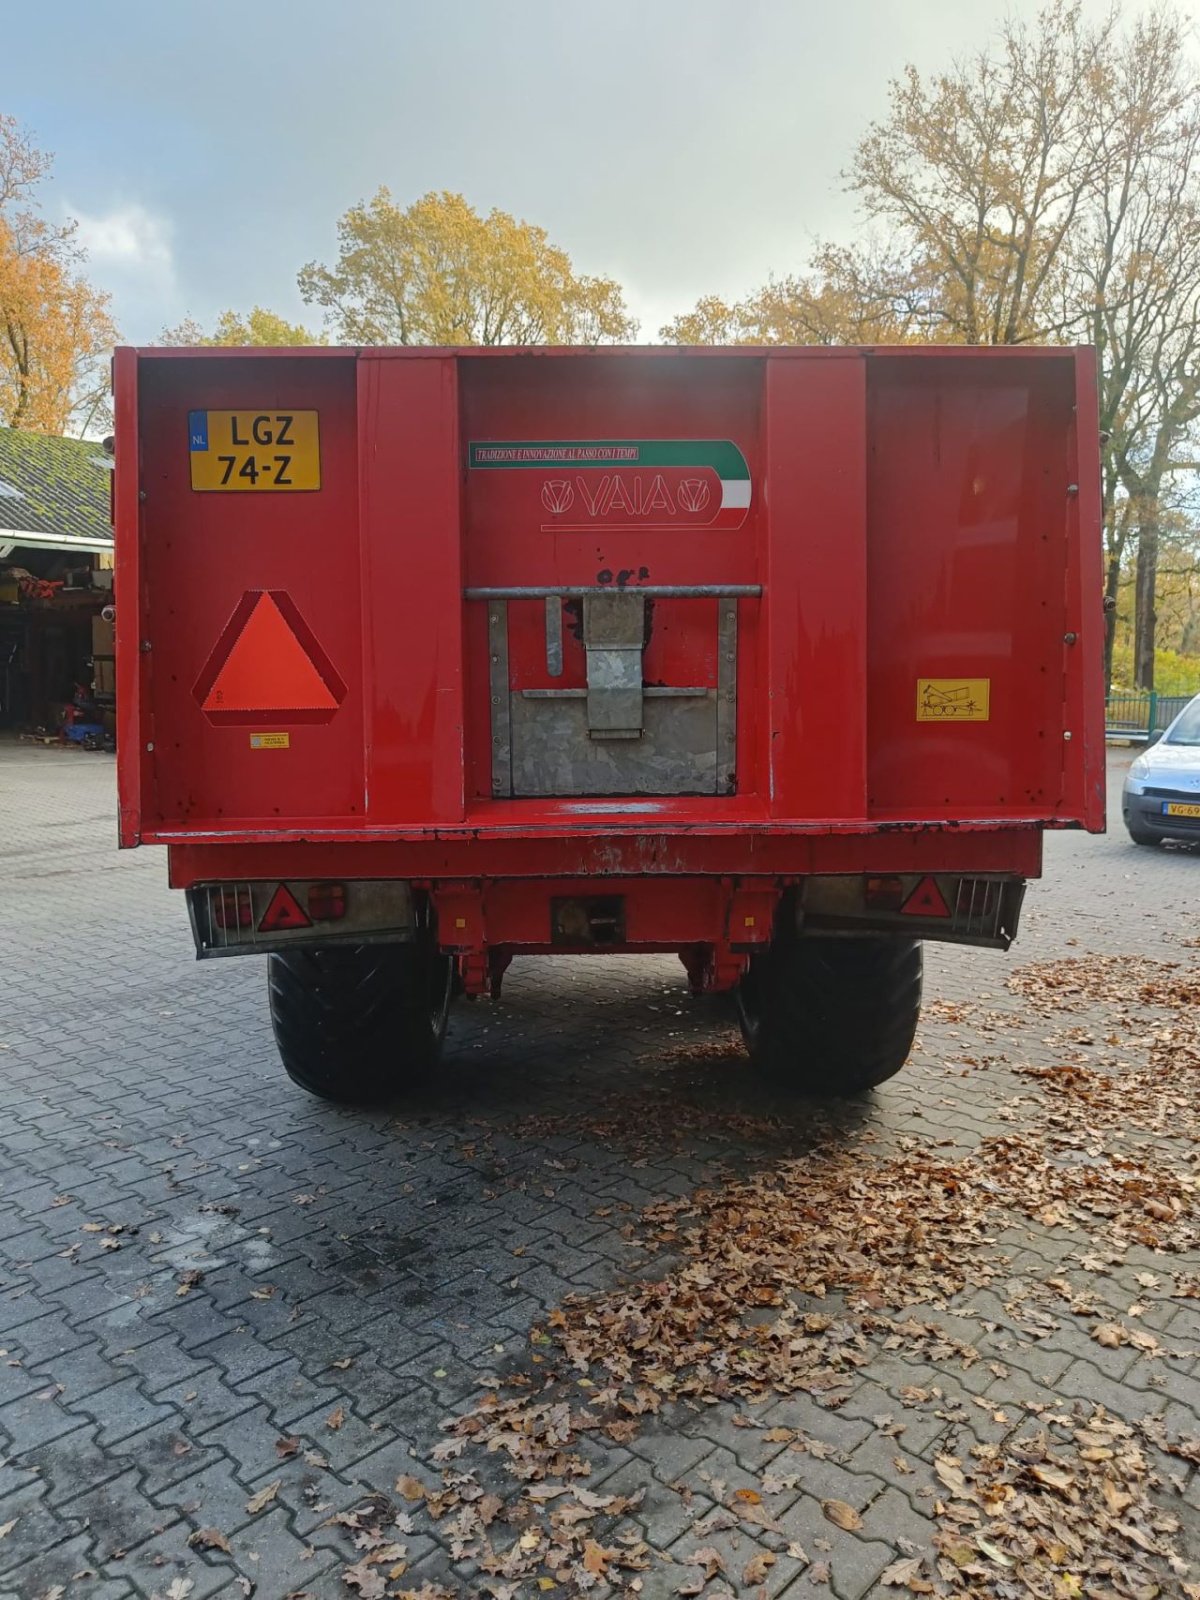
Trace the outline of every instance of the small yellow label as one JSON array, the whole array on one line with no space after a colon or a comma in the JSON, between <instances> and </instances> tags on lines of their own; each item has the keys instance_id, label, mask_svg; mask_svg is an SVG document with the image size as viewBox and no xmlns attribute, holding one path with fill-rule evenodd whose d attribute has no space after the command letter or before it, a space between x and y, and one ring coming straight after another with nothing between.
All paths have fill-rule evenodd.
<instances>
[{"instance_id":1,"label":"small yellow label","mask_svg":"<svg viewBox=\"0 0 1200 1600\"><path fill-rule=\"evenodd\" d=\"M990 678L919 678L917 682L916 720L920 722L981 722L990 720Z\"/></svg>"},{"instance_id":2,"label":"small yellow label","mask_svg":"<svg viewBox=\"0 0 1200 1600\"><path fill-rule=\"evenodd\" d=\"M251 750L274 749L286 749L290 747L290 735L286 732L265 732L249 734Z\"/></svg>"}]
</instances>

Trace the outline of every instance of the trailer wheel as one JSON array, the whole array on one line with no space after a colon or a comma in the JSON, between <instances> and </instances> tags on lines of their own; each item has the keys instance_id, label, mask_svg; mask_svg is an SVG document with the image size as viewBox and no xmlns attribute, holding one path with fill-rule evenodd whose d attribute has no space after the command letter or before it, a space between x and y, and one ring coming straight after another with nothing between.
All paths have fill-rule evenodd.
<instances>
[{"instance_id":1,"label":"trailer wheel","mask_svg":"<svg viewBox=\"0 0 1200 1600\"><path fill-rule=\"evenodd\" d=\"M739 1016L752 1061L764 1076L782 1087L813 1096L849 1096L869 1090L896 1074L909 1056L919 1016L922 986L922 951L920 941L888 937L777 937L767 952L753 958L737 992Z\"/></svg>"},{"instance_id":2,"label":"trailer wheel","mask_svg":"<svg viewBox=\"0 0 1200 1600\"><path fill-rule=\"evenodd\" d=\"M453 980L453 958L439 954L430 941L407 944L319 948L271 954L268 959L268 988L271 1019L280 1056L290 1079L322 1099L349 1104L377 1104L401 1093L436 1063L445 1034Z\"/></svg>"}]
</instances>

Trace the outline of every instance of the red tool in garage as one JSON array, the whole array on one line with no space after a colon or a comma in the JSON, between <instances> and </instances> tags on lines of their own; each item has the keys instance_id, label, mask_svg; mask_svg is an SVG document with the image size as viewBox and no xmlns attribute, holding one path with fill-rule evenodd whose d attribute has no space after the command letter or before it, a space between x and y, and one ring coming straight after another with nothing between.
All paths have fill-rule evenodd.
<instances>
[{"instance_id":1,"label":"red tool in garage","mask_svg":"<svg viewBox=\"0 0 1200 1600\"><path fill-rule=\"evenodd\" d=\"M857 1092L894 1074L907 1056L919 1012L922 939L1005 947L1015 936L1025 881L1039 874L1045 828L1104 826L1099 468L1094 356L1089 349L121 349L116 356L116 480L121 844L164 843L202 957L268 952L270 1008L285 1068L309 1091L343 1101L391 1096L435 1061L453 993L496 993L514 953L678 952L696 991L735 990L752 1060L776 1080L808 1092Z\"/></svg>"}]
</instances>

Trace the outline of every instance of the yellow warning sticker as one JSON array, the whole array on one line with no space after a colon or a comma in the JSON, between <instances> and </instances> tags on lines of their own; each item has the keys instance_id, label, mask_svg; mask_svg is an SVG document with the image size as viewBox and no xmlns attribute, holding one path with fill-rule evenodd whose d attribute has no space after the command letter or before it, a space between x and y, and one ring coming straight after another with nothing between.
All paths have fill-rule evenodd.
<instances>
[{"instance_id":1,"label":"yellow warning sticker","mask_svg":"<svg viewBox=\"0 0 1200 1600\"><path fill-rule=\"evenodd\" d=\"M249 734L251 750L274 749L286 749L290 747L290 736L288 732L264 732Z\"/></svg>"},{"instance_id":2,"label":"yellow warning sticker","mask_svg":"<svg viewBox=\"0 0 1200 1600\"><path fill-rule=\"evenodd\" d=\"M920 722L975 722L988 721L990 712L990 678L919 678L917 682L916 720Z\"/></svg>"}]
</instances>

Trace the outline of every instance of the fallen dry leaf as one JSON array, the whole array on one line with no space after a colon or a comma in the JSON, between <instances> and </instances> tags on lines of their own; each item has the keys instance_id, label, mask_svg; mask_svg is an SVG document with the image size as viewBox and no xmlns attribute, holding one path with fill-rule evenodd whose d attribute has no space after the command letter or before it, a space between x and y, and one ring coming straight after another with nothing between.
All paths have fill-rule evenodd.
<instances>
[{"instance_id":1,"label":"fallen dry leaf","mask_svg":"<svg viewBox=\"0 0 1200 1600\"><path fill-rule=\"evenodd\" d=\"M275 1499L281 1486L282 1479L276 1479L251 1497L245 1508L248 1514L256 1515Z\"/></svg>"},{"instance_id":2,"label":"fallen dry leaf","mask_svg":"<svg viewBox=\"0 0 1200 1600\"><path fill-rule=\"evenodd\" d=\"M344 1569L341 1574L341 1582L348 1587L356 1590L361 1600L383 1600L387 1593L387 1582L383 1575L365 1558L357 1563Z\"/></svg>"},{"instance_id":3,"label":"fallen dry leaf","mask_svg":"<svg viewBox=\"0 0 1200 1600\"><path fill-rule=\"evenodd\" d=\"M597 1576L605 1576L609 1564L621 1554L618 1550L607 1548L590 1539L585 1542L582 1557L585 1570Z\"/></svg>"},{"instance_id":4,"label":"fallen dry leaf","mask_svg":"<svg viewBox=\"0 0 1200 1600\"><path fill-rule=\"evenodd\" d=\"M821 1508L826 1519L845 1531L852 1531L862 1527L862 1518L856 1509L844 1501L832 1499L821 1501Z\"/></svg>"},{"instance_id":5,"label":"fallen dry leaf","mask_svg":"<svg viewBox=\"0 0 1200 1600\"><path fill-rule=\"evenodd\" d=\"M209 1549L215 1549L231 1554L231 1547L226 1535L214 1527L203 1527L192 1532L188 1537L186 1542L189 1547L202 1550Z\"/></svg>"},{"instance_id":6,"label":"fallen dry leaf","mask_svg":"<svg viewBox=\"0 0 1200 1600\"><path fill-rule=\"evenodd\" d=\"M704 1569L706 1581L713 1579L720 1573L725 1570L725 1561L720 1551L714 1547L700 1547L689 1556L684 1558L685 1565L698 1566Z\"/></svg>"},{"instance_id":7,"label":"fallen dry leaf","mask_svg":"<svg viewBox=\"0 0 1200 1600\"><path fill-rule=\"evenodd\" d=\"M1075 1479L1073 1474L1058 1466L1045 1463L1035 1463L1029 1466L1029 1473L1036 1481L1061 1493L1066 1493L1074 1486Z\"/></svg>"},{"instance_id":8,"label":"fallen dry leaf","mask_svg":"<svg viewBox=\"0 0 1200 1600\"><path fill-rule=\"evenodd\" d=\"M332 1431L337 1431L343 1426L346 1414L344 1407L340 1405L325 1418L325 1427Z\"/></svg>"},{"instance_id":9,"label":"fallen dry leaf","mask_svg":"<svg viewBox=\"0 0 1200 1600\"><path fill-rule=\"evenodd\" d=\"M913 1580L920 1577L924 1563L924 1558L919 1556L898 1560L887 1567L880 1575L879 1581L882 1585L892 1587L909 1587Z\"/></svg>"},{"instance_id":10,"label":"fallen dry leaf","mask_svg":"<svg viewBox=\"0 0 1200 1600\"><path fill-rule=\"evenodd\" d=\"M935 1459L935 1473L955 1498L963 1498L967 1492L966 1481L958 1461L950 1457L940 1456Z\"/></svg>"},{"instance_id":11,"label":"fallen dry leaf","mask_svg":"<svg viewBox=\"0 0 1200 1600\"><path fill-rule=\"evenodd\" d=\"M1100 1323L1093 1326L1091 1330L1091 1338L1105 1348L1118 1348L1125 1340L1125 1331L1119 1324L1105 1323Z\"/></svg>"},{"instance_id":12,"label":"fallen dry leaf","mask_svg":"<svg viewBox=\"0 0 1200 1600\"><path fill-rule=\"evenodd\" d=\"M763 1551L752 1557L745 1567L742 1576L742 1583L747 1586L754 1586L766 1582L770 1569L777 1563L777 1557L771 1552Z\"/></svg>"}]
</instances>

